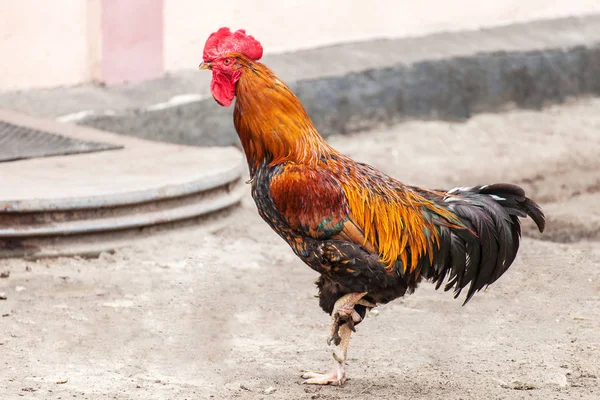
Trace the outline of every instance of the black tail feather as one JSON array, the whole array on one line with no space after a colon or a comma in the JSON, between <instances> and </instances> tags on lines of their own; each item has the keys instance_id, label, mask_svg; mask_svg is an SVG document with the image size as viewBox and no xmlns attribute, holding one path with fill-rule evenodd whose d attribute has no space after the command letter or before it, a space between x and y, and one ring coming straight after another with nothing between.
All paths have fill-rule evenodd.
<instances>
[{"instance_id":1,"label":"black tail feather","mask_svg":"<svg viewBox=\"0 0 600 400\"><path fill-rule=\"evenodd\" d=\"M444 206L454 213L461 222L463 227L440 225L439 230L441 243L438 256L430 271L426 271L426 275L437 283L436 288L440 287L443 281L448 277L444 290L454 289L455 297L459 296L462 290L469 284L468 292L464 304L468 302L476 292L496 281L513 263L519 248L521 231L519 218L530 216L542 233L545 227L545 217L539 206L525 195L524 190L518 186L510 184L495 184L465 188L460 188L449 191L444 198Z\"/></svg>"},{"instance_id":2,"label":"black tail feather","mask_svg":"<svg viewBox=\"0 0 600 400\"><path fill-rule=\"evenodd\" d=\"M523 217L528 216L534 221L540 232L543 232L545 228L545 217L539 205L525 196L525 192L521 187L511 184L495 184L491 185L480 186L480 194L495 195L507 199L499 203L506 209L514 210L516 215Z\"/></svg>"}]
</instances>

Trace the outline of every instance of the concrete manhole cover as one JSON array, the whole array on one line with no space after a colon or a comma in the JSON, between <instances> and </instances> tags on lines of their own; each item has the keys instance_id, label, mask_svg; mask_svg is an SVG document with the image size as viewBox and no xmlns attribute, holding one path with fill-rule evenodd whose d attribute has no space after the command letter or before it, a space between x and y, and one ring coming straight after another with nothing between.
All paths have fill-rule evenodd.
<instances>
[{"instance_id":1,"label":"concrete manhole cover","mask_svg":"<svg viewBox=\"0 0 600 400\"><path fill-rule=\"evenodd\" d=\"M89 141L83 141L8 123L0 120L0 162L4 162L43 157L76 154L119 149L123 148L123 146Z\"/></svg>"}]
</instances>

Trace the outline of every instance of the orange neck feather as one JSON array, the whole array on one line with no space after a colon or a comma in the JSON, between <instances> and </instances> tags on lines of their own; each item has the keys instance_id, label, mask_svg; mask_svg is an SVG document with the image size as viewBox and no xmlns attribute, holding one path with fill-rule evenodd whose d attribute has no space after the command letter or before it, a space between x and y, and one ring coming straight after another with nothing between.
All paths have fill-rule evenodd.
<instances>
[{"instance_id":1,"label":"orange neck feather","mask_svg":"<svg viewBox=\"0 0 600 400\"><path fill-rule=\"evenodd\" d=\"M275 76L272 71L261 63L245 59L242 63L244 70L236 86L236 101L234 113L234 124L246 154L251 176L262 162L271 165L287 161L296 161L311 165L316 164L322 155L335 152L318 133L311 120L299 100L284 83Z\"/></svg>"}]
</instances>

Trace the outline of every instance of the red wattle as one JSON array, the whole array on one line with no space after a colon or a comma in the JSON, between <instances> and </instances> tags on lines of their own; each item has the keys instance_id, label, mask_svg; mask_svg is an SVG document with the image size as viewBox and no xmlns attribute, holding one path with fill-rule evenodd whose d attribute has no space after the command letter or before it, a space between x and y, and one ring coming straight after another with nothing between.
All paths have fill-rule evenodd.
<instances>
[{"instance_id":1,"label":"red wattle","mask_svg":"<svg viewBox=\"0 0 600 400\"><path fill-rule=\"evenodd\" d=\"M232 82L230 77L228 77L213 70L213 78L210 86L212 95L216 102L222 106L226 107L230 106L235 96L235 82Z\"/></svg>"}]
</instances>

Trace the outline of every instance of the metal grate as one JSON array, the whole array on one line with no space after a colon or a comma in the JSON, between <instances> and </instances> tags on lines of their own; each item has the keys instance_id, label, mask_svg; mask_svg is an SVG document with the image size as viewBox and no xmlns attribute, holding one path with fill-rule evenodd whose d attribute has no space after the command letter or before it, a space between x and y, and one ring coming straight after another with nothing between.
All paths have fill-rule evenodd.
<instances>
[{"instance_id":1,"label":"metal grate","mask_svg":"<svg viewBox=\"0 0 600 400\"><path fill-rule=\"evenodd\" d=\"M0 162L4 162L43 157L77 154L117 149L124 148L122 146L110 144L79 140L8 123L0 120Z\"/></svg>"}]
</instances>

